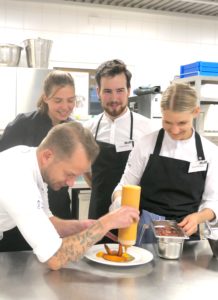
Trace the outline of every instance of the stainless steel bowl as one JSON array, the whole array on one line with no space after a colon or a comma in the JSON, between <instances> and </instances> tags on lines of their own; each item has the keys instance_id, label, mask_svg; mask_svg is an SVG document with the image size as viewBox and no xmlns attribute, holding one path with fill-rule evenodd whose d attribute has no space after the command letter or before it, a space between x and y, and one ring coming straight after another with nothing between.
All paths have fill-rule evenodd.
<instances>
[{"instance_id":1,"label":"stainless steel bowl","mask_svg":"<svg viewBox=\"0 0 218 300\"><path fill-rule=\"evenodd\" d=\"M154 234L156 238L157 242L155 245L157 253L160 257L167 259L179 259L181 256L183 249L184 240L188 238L177 224L175 221L167 220L163 220L165 221L154 221L151 223Z\"/></svg>"},{"instance_id":2,"label":"stainless steel bowl","mask_svg":"<svg viewBox=\"0 0 218 300\"><path fill-rule=\"evenodd\" d=\"M22 47L19 46L14 44L0 44L0 66L13 67L18 66L20 59Z\"/></svg>"}]
</instances>

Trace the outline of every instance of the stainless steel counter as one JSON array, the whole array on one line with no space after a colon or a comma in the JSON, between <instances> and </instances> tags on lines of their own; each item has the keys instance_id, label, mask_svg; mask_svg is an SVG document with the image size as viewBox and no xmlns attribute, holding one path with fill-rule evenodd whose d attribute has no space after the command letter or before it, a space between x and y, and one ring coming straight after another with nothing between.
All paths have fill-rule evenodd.
<instances>
[{"instance_id":1,"label":"stainless steel counter","mask_svg":"<svg viewBox=\"0 0 218 300\"><path fill-rule=\"evenodd\" d=\"M34 255L30 252L22 252L0 253L0 299L3 300L15 299L48 300L58 299L63 300L75 299L82 300L113 300L117 299L128 300L139 300L143 299L154 300L171 300L207 299L212 291L216 290L216 286L218 281L218 261L213 256L208 244L207 240L197 242L189 242L185 244L183 254L181 260L167 260L157 257L154 251L153 245L146 245L145 248L151 251L154 255L154 260L147 264L136 267L115 267L100 265L94 262L87 261L84 257L80 262L70 264L66 268L59 271L49 271L45 265L39 263ZM214 295L215 299L218 297Z\"/></svg>"}]
</instances>

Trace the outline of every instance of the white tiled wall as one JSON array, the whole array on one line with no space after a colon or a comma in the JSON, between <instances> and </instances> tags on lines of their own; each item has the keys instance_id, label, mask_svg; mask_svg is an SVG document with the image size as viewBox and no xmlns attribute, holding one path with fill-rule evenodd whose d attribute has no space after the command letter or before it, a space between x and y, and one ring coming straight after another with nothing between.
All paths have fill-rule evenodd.
<instances>
[{"instance_id":1,"label":"white tiled wall","mask_svg":"<svg viewBox=\"0 0 218 300\"><path fill-rule=\"evenodd\" d=\"M28 38L35 38L40 37L54 40L50 62L50 66L94 68L103 61L112 58L120 58L126 62L133 74L132 89L142 85L161 85L164 89L179 71L179 66L199 60L208 61L218 61L218 18L212 18L190 16L151 14L135 12L75 5L65 2L60 4L43 1L0 0L0 43L19 43ZM21 65L25 66L26 62L24 53L21 60Z\"/></svg>"}]
</instances>

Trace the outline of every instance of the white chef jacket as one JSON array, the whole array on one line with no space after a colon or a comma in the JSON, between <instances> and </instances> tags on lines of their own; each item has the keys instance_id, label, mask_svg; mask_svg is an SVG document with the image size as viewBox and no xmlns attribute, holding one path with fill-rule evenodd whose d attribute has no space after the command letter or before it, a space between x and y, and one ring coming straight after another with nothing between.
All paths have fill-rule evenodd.
<instances>
[{"instance_id":1,"label":"white chef jacket","mask_svg":"<svg viewBox=\"0 0 218 300\"><path fill-rule=\"evenodd\" d=\"M157 131L147 135L143 136L131 152L125 168L123 176L121 178L120 182L115 189L114 192L118 190L122 190L122 186L128 184L138 185L144 172L146 166L148 162L150 154L153 154L154 149L159 131ZM208 163L208 169L205 183L205 187L199 211L205 208L209 208L213 210L217 219L210 223L216 223L218 219L218 147L213 143L201 136L201 138L205 159ZM173 140L165 130L165 132L160 153L161 157L162 156L193 162L197 161L197 152L195 142L195 133L193 129L193 134L189 139L183 140Z\"/></svg>"},{"instance_id":2,"label":"white chef jacket","mask_svg":"<svg viewBox=\"0 0 218 300\"><path fill-rule=\"evenodd\" d=\"M30 245L40 261L44 262L54 255L61 246L62 240L59 236L53 225L49 219L52 215L48 205L47 186L43 181L39 168L36 153L36 147L16 146L4 151L0 153L0 231L5 231L17 226L26 240Z\"/></svg>"},{"instance_id":3,"label":"white chef jacket","mask_svg":"<svg viewBox=\"0 0 218 300\"><path fill-rule=\"evenodd\" d=\"M97 136L97 140L103 142L109 143L115 145L123 144L124 142L129 141L130 135L130 126L131 124L130 111L128 107L127 110L124 114L117 118L113 120L110 119L104 111L103 116L101 121ZM133 112L133 141L137 141L142 135L152 133L155 129L154 125L150 119L143 116L137 113ZM95 136L96 131L99 120L102 114L100 114L84 123L84 126L88 128L92 133Z\"/></svg>"}]
</instances>

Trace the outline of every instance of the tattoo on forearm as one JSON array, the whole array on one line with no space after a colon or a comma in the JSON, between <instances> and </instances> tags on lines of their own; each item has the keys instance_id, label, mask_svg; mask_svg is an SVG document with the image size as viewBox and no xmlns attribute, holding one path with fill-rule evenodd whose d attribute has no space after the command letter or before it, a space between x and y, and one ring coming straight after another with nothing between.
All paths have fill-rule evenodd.
<instances>
[{"instance_id":1,"label":"tattoo on forearm","mask_svg":"<svg viewBox=\"0 0 218 300\"><path fill-rule=\"evenodd\" d=\"M55 256L61 265L61 266L65 265L68 261L77 261L81 258L82 258L87 249L93 245L104 236L105 232L103 227L100 221L96 221L96 223L95 223L87 229L77 234L64 238L63 241L62 246L56 254Z\"/></svg>"}]
</instances>

